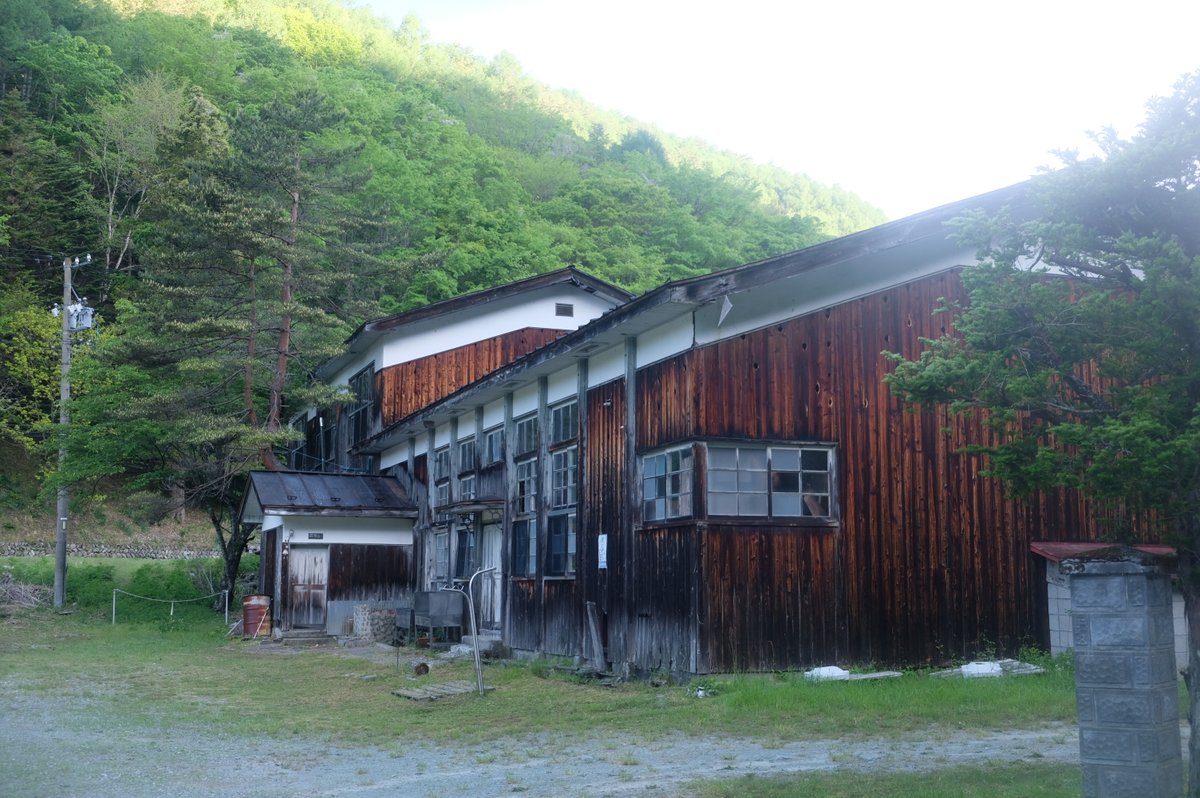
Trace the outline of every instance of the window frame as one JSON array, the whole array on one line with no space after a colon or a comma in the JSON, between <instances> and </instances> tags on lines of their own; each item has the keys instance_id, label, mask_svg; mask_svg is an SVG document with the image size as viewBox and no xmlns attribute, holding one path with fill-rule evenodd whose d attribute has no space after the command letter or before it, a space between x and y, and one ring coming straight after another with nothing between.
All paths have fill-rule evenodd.
<instances>
[{"instance_id":1,"label":"window frame","mask_svg":"<svg viewBox=\"0 0 1200 798\"><path fill-rule=\"evenodd\" d=\"M374 360L353 374L347 382L347 386L355 398L353 402L349 403L346 411L348 443L351 448L369 437L370 433L371 410L374 402Z\"/></svg>"},{"instance_id":2,"label":"window frame","mask_svg":"<svg viewBox=\"0 0 1200 798\"><path fill-rule=\"evenodd\" d=\"M746 519L807 525L835 525L840 519L837 497L837 469L836 446L829 444L793 442L788 443L735 441L706 443L706 471L704 487L706 517L715 520ZM714 465L714 450L737 452L736 468ZM731 497L736 504L736 512L715 511L716 498ZM818 452L824 461L825 468L804 467L805 453L810 457ZM783 499L793 495L797 496L796 513L782 508ZM814 512L812 501L817 501L824 498L823 515ZM797 454L794 467L780 464L792 452ZM714 480L721 479L723 473L728 489L714 489ZM762 496L763 512L754 512L754 497ZM754 456L744 469L741 464L743 451ZM760 468L757 462L757 454L762 454L764 462Z\"/></svg>"},{"instance_id":3,"label":"window frame","mask_svg":"<svg viewBox=\"0 0 1200 798\"><path fill-rule=\"evenodd\" d=\"M500 425L483 431L484 441L482 449L482 460L481 467L490 466L504 461L504 427Z\"/></svg>"},{"instance_id":4,"label":"window frame","mask_svg":"<svg viewBox=\"0 0 1200 798\"><path fill-rule=\"evenodd\" d=\"M696 455L694 445L690 443L644 454L640 458L641 504L641 521L648 523L666 522L696 517ZM648 515L646 510L649 501L662 502L663 515ZM656 467L650 477L646 476L647 463L662 458L663 470L659 474ZM652 479L655 483L655 497L651 500L646 499L646 488ZM671 455L679 455L681 467L676 470L671 468ZM669 489L672 481L672 476L678 476L679 491L673 492ZM672 498L678 502L679 511L672 514L670 510ZM689 461L685 468L681 466L684 459ZM660 497L657 489L661 485L663 491Z\"/></svg>"},{"instance_id":5,"label":"window frame","mask_svg":"<svg viewBox=\"0 0 1200 798\"><path fill-rule=\"evenodd\" d=\"M548 442L550 446L555 446L577 439L579 427L579 407L577 398L572 398L549 407L550 428Z\"/></svg>"}]
</instances>

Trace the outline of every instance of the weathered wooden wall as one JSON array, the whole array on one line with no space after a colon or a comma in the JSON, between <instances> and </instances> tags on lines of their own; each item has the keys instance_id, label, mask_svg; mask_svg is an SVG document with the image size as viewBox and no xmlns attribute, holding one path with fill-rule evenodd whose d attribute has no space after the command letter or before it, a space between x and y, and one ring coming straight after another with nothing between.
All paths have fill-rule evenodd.
<instances>
[{"instance_id":1,"label":"weathered wooden wall","mask_svg":"<svg viewBox=\"0 0 1200 798\"><path fill-rule=\"evenodd\" d=\"M845 661L926 662L973 654L990 644L1010 652L1044 630L1045 592L1028 547L1032 539L1085 539L1096 534L1081 499L1065 492L1043 494L1026 504L1006 497L1001 484L978 475L982 459L958 451L967 443L989 440L980 419L952 417L942 411L912 413L891 396L882 378L890 369L880 352L898 350L910 358L919 352L918 338L939 336L950 319L946 314L931 315L941 297L964 298L957 273L944 273L679 355L640 371L637 386L637 444L639 452L686 440L721 438L836 442L840 522L835 529L708 521L702 548L700 630L706 669L762 669ZM667 562L641 560L637 566L660 586L670 577L676 590L686 590L687 573L666 574Z\"/></svg>"},{"instance_id":2,"label":"weathered wooden wall","mask_svg":"<svg viewBox=\"0 0 1200 798\"><path fill-rule=\"evenodd\" d=\"M597 605L600 634L610 662L626 662L624 615L627 607L625 584L630 545L623 527L622 516L625 504L620 495L625 481L626 450L624 437L625 401L625 381L621 379L593 388L588 392L586 404L586 439L581 462L580 503L577 548L580 553L580 564L577 574L581 589L580 625L587 624L586 601L594 601ZM599 534L607 534L607 568L600 571L595 559Z\"/></svg>"},{"instance_id":3,"label":"weathered wooden wall","mask_svg":"<svg viewBox=\"0 0 1200 798\"><path fill-rule=\"evenodd\" d=\"M332 544L330 550L328 585L328 601L351 600L357 601L376 600L387 601L408 598L416 588L416 571L413 566L412 546L346 544Z\"/></svg>"},{"instance_id":4,"label":"weathered wooden wall","mask_svg":"<svg viewBox=\"0 0 1200 798\"><path fill-rule=\"evenodd\" d=\"M375 386L380 408L380 421L383 429L470 383L563 335L563 329L527 328L462 346L412 361L384 368L377 372Z\"/></svg>"}]
</instances>

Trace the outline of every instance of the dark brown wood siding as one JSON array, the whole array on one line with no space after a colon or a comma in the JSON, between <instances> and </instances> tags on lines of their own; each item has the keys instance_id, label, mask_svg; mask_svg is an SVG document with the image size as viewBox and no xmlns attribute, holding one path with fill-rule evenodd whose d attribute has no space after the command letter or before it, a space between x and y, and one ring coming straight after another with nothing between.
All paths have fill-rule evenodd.
<instances>
[{"instance_id":1,"label":"dark brown wood siding","mask_svg":"<svg viewBox=\"0 0 1200 798\"><path fill-rule=\"evenodd\" d=\"M621 379L589 390L586 403L586 444L582 463L581 486L581 510L577 548L579 555L578 579L581 583L585 602L581 615L584 633L587 629L586 601L597 603L599 631L609 662L625 662L624 617L627 605L623 583L630 544L623 529L625 466L624 423L625 415L625 381ZM607 568L600 571L595 559L600 534L607 534Z\"/></svg>"},{"instance_id":2,"label":"dark brown wood siding","mask_svg":"<svg viewBox=\"0 0 1200 798\"><path fill-rule=\"evenodd\" d=\"M1097 535L1083 500L1069 492L1045 493L1026 503L1006 497L1002 485L979 475L983 459L959 451L965 444L990 440L978 417L953 417L943 411L912 412L891 396L882 378L890 368L880 352L897 350L912 358L920 351L919 338L941 335L951 318L932 314L940 298L965 299L957 273L944 273L685 353L640 371L637 389L637 440L639 452L681 441L717 438L834 442L837 448L840 524L833 530L761 525L709 525L702 548L701 650L708 670L777 668L845 661L926 662L971 655L991 645L1009 653L1044 634L1045 592L1028 545L1035 539L1085 540Z\"/></svg>"},{"instance_id":3,"label":"dark brown wood siding","mask_svg":"<svg viewBox=\"0 0 1200 798\"><path fill-rule=\"evenodd\" d=\"M328 600L385 601L407 599L415 588L415 571L412 560L412 547L407 545L332 544L329 548Z\"/></svg>"},{"instance_id":4,"label":"dark brown wood siding","mask_svg":"<svg viewBox=\"0 0 1200 798\"><path fill-rule=\"evenodd\" d=\"M527 328L444 351L423 358L381 369L376 384L380 405L381 424L384 428L439 400L476 380L563 335L565 331L545 328Z\"/></svg>"}]
</instances>

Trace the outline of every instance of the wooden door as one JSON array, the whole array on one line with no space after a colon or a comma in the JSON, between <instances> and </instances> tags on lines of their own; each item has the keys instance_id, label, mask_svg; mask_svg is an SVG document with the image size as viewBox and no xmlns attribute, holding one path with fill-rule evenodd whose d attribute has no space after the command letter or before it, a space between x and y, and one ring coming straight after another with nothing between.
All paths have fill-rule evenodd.
<instances>
[{"instance_id":1,"label":"wooden door","mask_svg":"<svg viewBox=\"0 0 1200 798\"><path fill-rule=\"evenodd\" d=\"M328 547L293 546L290 551L288 567L291 628L324 628L326 623L326 603L329 553Z\"/></svg>"},{"instance_id":2,"label":"wooden door","mask_svg":"<svg viewBox=\"0 0 1200 798\"><path fill-rule=\"evenodd\" d=\"M503 576L502 555L502 525L498 523L489 523L482 526L480 544L480 568L494 568L495 570L481 575L477 581L479 588L477 611L479 615L479 624L482 629L500 630Z\"/></svg>"}]
</instances>

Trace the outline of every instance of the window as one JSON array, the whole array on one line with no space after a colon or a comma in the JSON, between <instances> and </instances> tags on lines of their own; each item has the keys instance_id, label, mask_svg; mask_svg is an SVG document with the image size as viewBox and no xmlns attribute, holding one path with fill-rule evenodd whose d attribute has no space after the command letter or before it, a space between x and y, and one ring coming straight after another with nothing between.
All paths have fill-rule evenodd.
<instances>
[{"instance_id":1,"label":"window","mask_svg":"<svg viewBox=\"0 0 1200 798\"><path fill-rule=\"evenodd\" d=\"M437 484L434 491L435 499L435 507L439 509L442 508L449 503L449 481Z\"/></svg>"},{"instance_id":2,"label":"window","mask_svg":"<svg viewBox=\"0 0 1200 798\"><path fill-rule=\"evenodd\" d=\"M692 446L685 447L645 456L642 460L643 505L642 510L643 521L656 521L690 516L692 511L693 457Z\"/></svg>"},{"instance_id":3,"label":"window","mask_svg":"<svg viewBox=\"0 0 1200 798\"><path fill-rule=\"evenodd\" d=\"M574 575L575 570L577 481L578 477L578 449L574 446L554 452L551 456L551 514L547 521L549 553L546 569L547 575L562 576Z\"/></svg>"},{"instance_id":4,"label":"window","mask_svg":"<svg viewBox=\"0 0 1200 798\"><path fill-rule=\"evenodd\" d=\"M434 451L434 479L437 480L447 479L450 475L451 467L449 446L446 446Z\"/></svg>"},{"instance_id":5,"label":"window","mask_svg":"<svg viewBox=\"0 0 1200 798\"><path fill-rule=\"evenodd\" d=\"M371 411L374 397L373 380L374 362L350 377L348 386L355 398L353 403L349 405L347 414L348 420L349 442L351 446L355 445L366 439L370 434Z\"/></svg>"},{"instance_id":6,"label":"window","mask_svg":"<svg viewBox=\"0 0 1200 798\"><path fill-rule=\"evenodd\" d=\"M791 517L834 518L832 479L834 464L833 450L825 447L751 446L708 446L708 515L786 518Z\"/></svg>"},{"instance_id":7,"label":"window","mask_svg":"<svg viewBox=\"0 0 1200 798\"><path fill-rule=\"evenodd\" d=\"M516 463L516 484L517 490L516 505L514 509L516 514L529 514L536 513L537 478L538 462L537 457Z\"/></svg>"},{"instance_id":8,"label":"window","mask_svg":"<svg viewBox=\"0 0 1200 798\"><path fill-rule=\"evenodd\" d=\"M470 471L474 471L476 467L476 455L475 438L473 436L460 440L458 444L458 453L459 455L458 468L459 473Z\"/></svg>"},{"instance_id":9,"label":"window","mask_svg":"<svg viewBox=\"0 0 1200 798\"><path fill-rule=\"evenodd\" d=\"M530 415L515 421L515 429L514 454L516 456L527 454L536 450L538 445L537 432L537 415Z\"/></svg>"},{"instance_id":10,"label":"window","mask_svg":"<svg viewBox=\"0 0 1200 798\"><path fill-rule=\"evenodd\" d=\"M459 477L457 497L460 500L469 500L477 498L476 493L476 479L474 474L466 475Z\"/></svg>"},{"instance_id":11,"label":"window","mask_svg":"<svg viewBox=\"0 0 1200 798\"><path fill-rule=\"evenodd\" d=\"M576 568L576 515L573 511L567 514L553 515L548 519L549 555L546 572L550 575L565 576L574 575Z\"/></svg>"},{"instance_id":12,"label":"window","mask_svg":"<svg viewBox=\"0 0 1200 798\"><path fill-rule=\"evenodd\" d=\"M503 461L503 428L498 427L484 432L484 458L483 465L486 466Z\"/></svg>"},{"instance_id":13,"label":"window","mask_svg":"<svg viewBox=\"0 0 1200 798\"><path fill-rule=\"evenodd\" d=\"M457 530L457 549L455 561L455 578L468 579L473 573L477 566L477 540L473 525L468 524L460 526Z\"/></svg>"},{"instance_id":14,"label":"window","mask_svg":"<svg viewBox=\"0 0 1200 798\"><path fill-rule=\"evenodd\" d=\"M574 400L550 408L550 445L575 439L578 433L578 402Z\"/></svg>"},{"instance_id":15,"label":"window","mask_svg":"<svg viewBox=\"0 0 1200 798\"><path fill-rule=\"evenodd\" d=\"M435 583L444 583L449 581L449 567L450 547L449 540L450 536L448 531L439 531L434 535L433 570L432 578Z\"/></svg>"},{"instance_id":16,"label":"window","mask_svg":"<svg viewBox=\"0 0 1200 798\"><path fill-rule=\"evenodd\" d=\"M577 500L577 447L572 447L553 453L551 457L551 509L561 509L574 506Z\"/></svg>"},{"instance_id":17,"label":"window","mask_svg":"<svg viewBox=\"0 0 1200 798\"><path fill-rule=\"evenodd\" d=\"M536 575L537 531L537 519L530 518L513 522L514 550L513 574L517 576L532 576Z\"/></svg>"}]
</instances>

